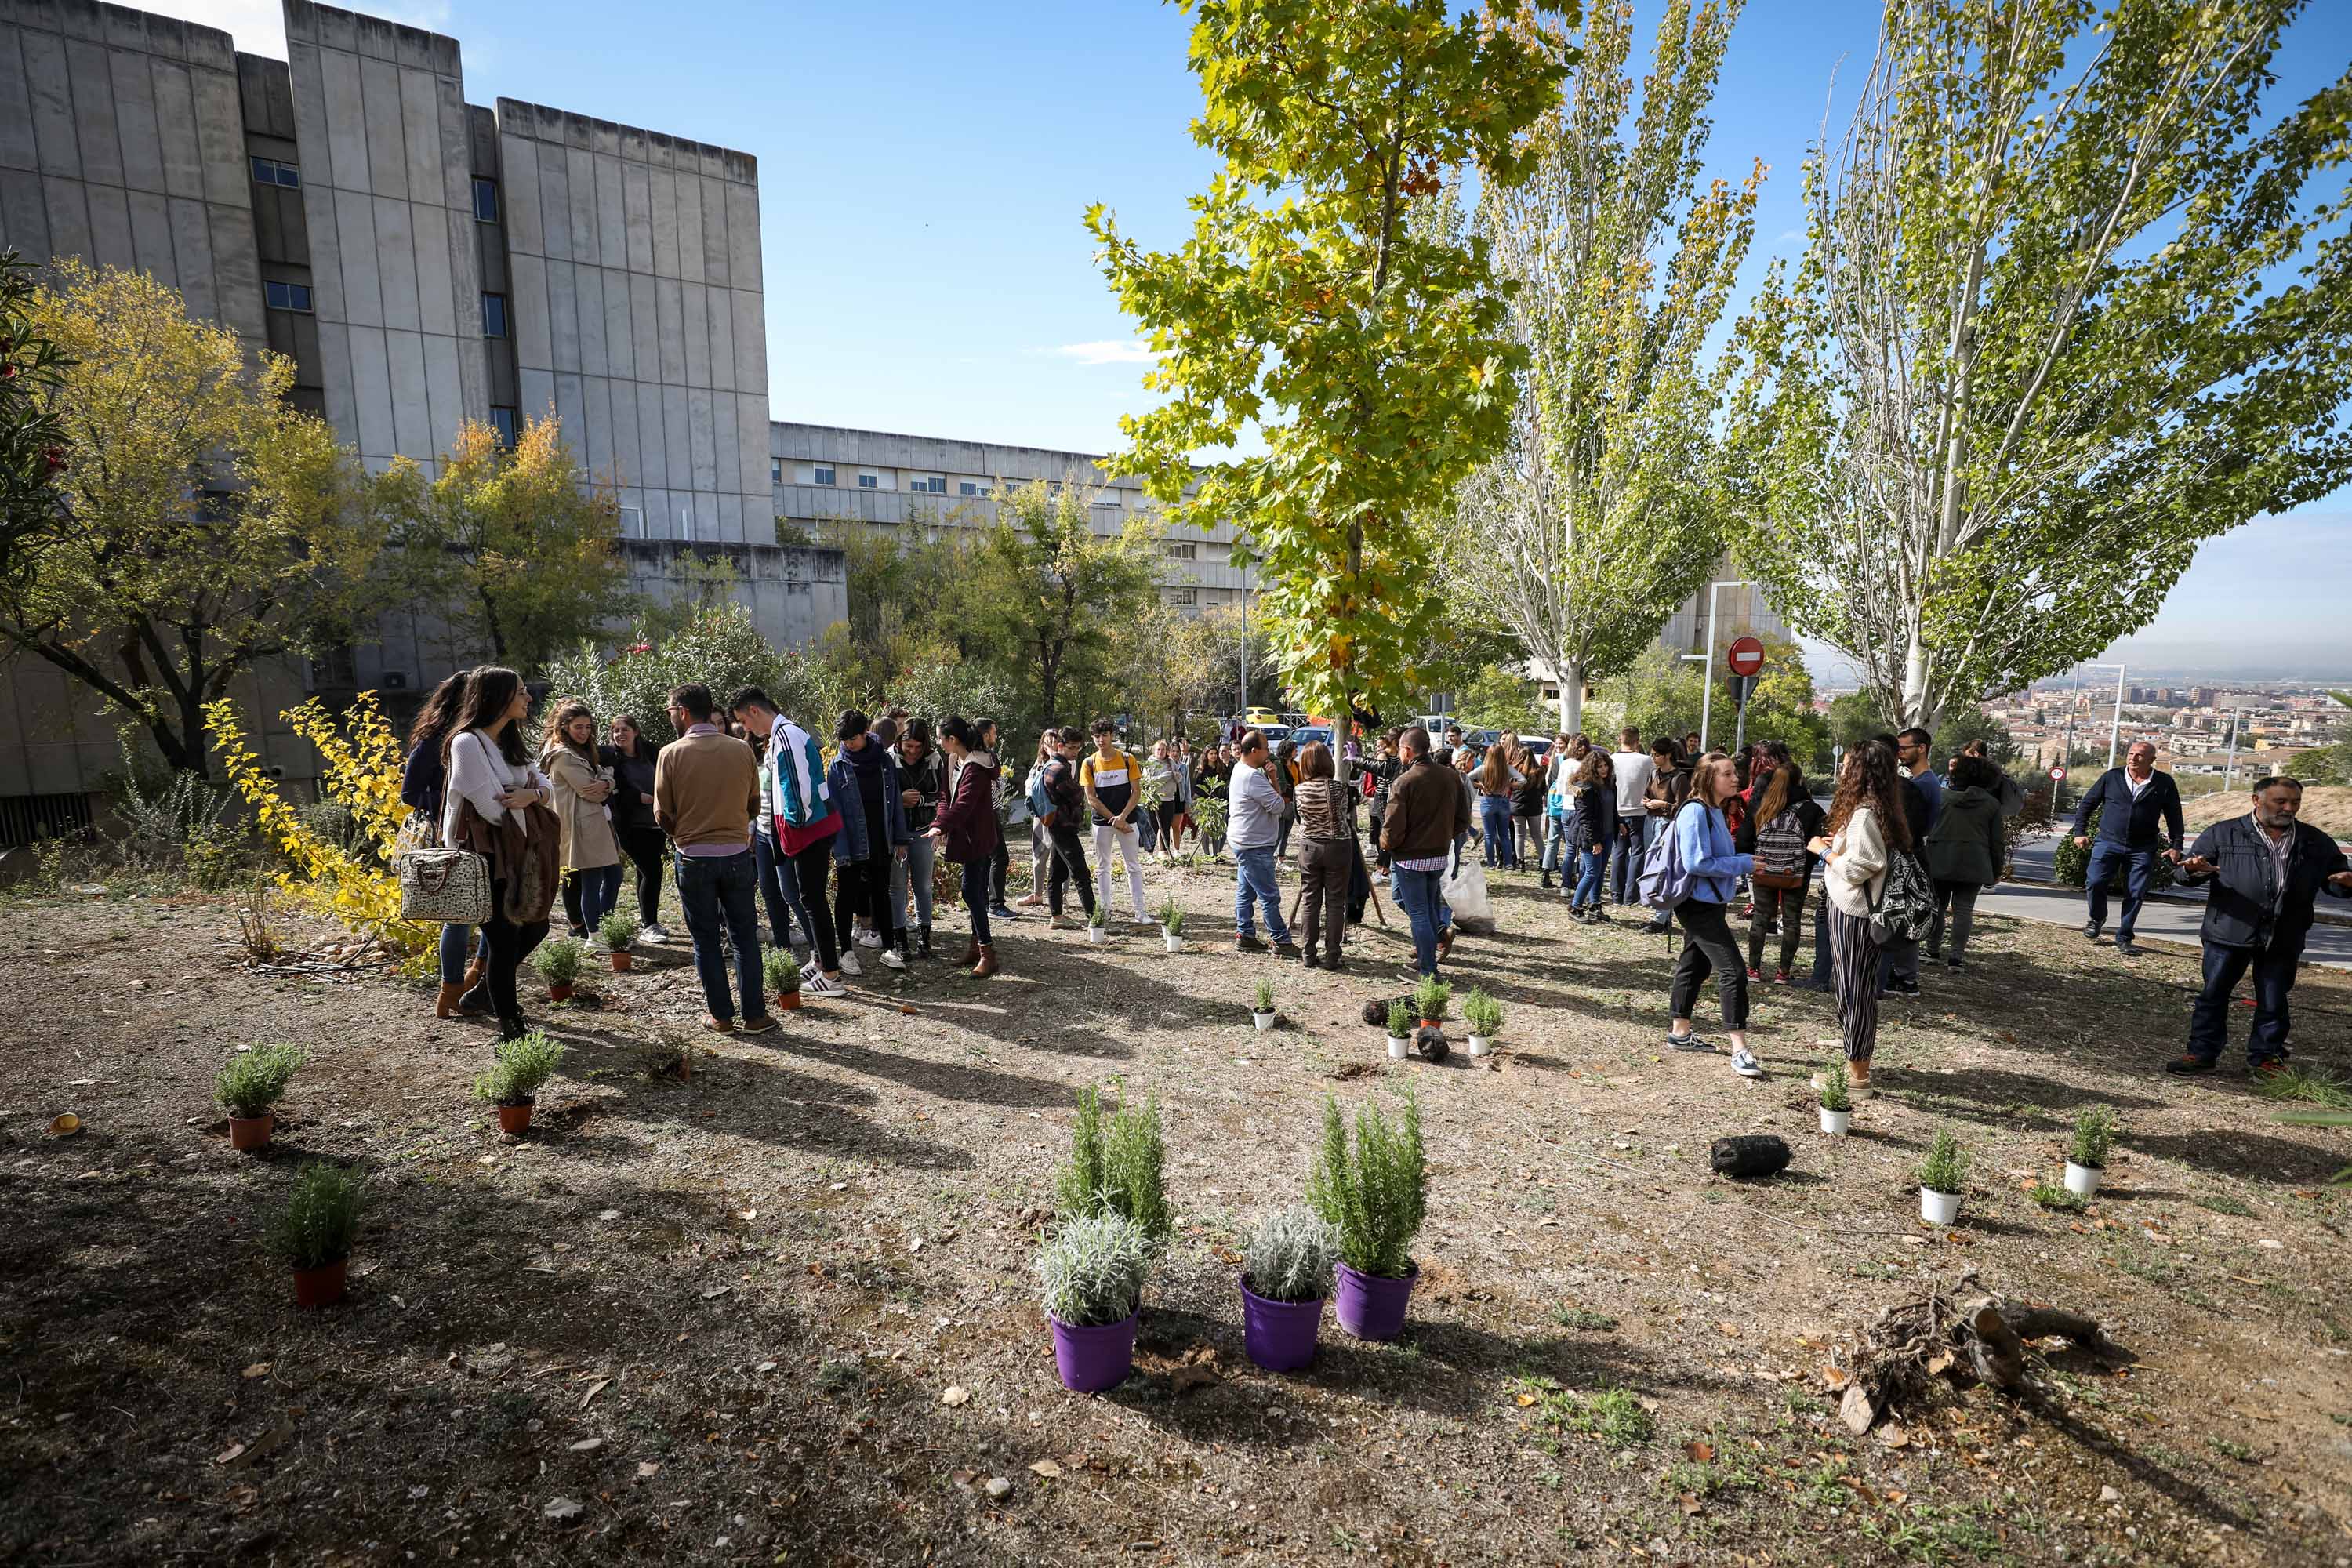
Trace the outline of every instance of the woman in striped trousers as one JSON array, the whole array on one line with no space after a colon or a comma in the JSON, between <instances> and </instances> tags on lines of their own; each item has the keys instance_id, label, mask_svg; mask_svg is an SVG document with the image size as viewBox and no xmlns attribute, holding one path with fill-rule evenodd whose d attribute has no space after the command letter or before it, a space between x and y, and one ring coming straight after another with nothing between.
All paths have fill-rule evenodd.
<instances>
[{"instance_id":1,"label":"woman in striped trousers","mask_svg":"<svg viewBox=\"0 0 2352 1568\"><path fill-rule=\"evenodd\" d=\"M1890 855L1911 848L1894 752L1881 742L1861 744L1846 755L1823 835L1811 839L1807 847L1823 858L1832 980L1838 1005L1844 1051L1856 1099L1869 1095L1877 1023L1880 950L1870 918L1883 892Z\"/></svg>"}]
</instances>

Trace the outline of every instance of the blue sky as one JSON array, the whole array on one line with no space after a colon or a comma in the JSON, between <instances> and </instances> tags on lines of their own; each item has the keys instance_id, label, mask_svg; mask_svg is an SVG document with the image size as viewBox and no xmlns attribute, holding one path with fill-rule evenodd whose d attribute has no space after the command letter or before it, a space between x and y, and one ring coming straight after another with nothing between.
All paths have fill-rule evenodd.
<instances>
[{"instance_id":1,"label":"blue sky","mask_svg":"<svg viewBox=\"0 0 2352 1568\"><path fill-rule=\"evenodd\" d=\"M922 2L843 6L712 0L658 8L609 0L428 0L360 6L459 37L471 102L515 96L749 151L761 163L773 417L1059 448L1103 450L1117 443L1117 416L1142 403L1133 335L1092 263L1080 211L1102 200L1147 244L1173 241L1213 165L1185 131L1199 99L1184 64L1187 21L1174 7L1140 0L1032 0L1017 6ZM2210 543L2124 658L2293 664L2322 648L2352 675L2352 641L2339 631L2352 588L2352 501L2337 496ZM1874 41L1879 7L1866 0L1750 0L1734 36L1717 104L1711 170L1736 180L1757 156L1769 164L1751 267L1798 247L1797 167L1840 79L1832 126L1841 124ZM2352 5L2319 0L2281 51L2279 93L2301 96L2352 57ZM283 55L278 0L145 0L152 8L226 26L248 50ZM1658 7L1640 0L1637 21L1645 35Z\"/></svg>"}]
</instances>

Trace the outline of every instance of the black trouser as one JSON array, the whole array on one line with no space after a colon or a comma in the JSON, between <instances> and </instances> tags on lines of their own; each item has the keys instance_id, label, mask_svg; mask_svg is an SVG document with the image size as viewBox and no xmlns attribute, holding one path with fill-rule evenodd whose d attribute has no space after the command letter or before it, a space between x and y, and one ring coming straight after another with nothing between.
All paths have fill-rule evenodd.
<instances>
[{"instance_id":1,"label":"black trouser","mask_svg":"<svg viewBox=\"0 0 2352 1568\"><path fill-rule=\"evenodd\" d=\"M1325 956L1335 961L1340 956L1345 926L1349 879L1356 863L1355 842L1351 838L1307 838L1302 842L1298 858L1305 900L1302 929L1307 954L1315 954L1319 936Z\"/></svg>"},{"instance_id":2,"label":"black trouser","mask_svg":"<svg viewBox=\"0 0 2352 1568\"><path fill-rule=\"evenodd\" d=\"M1983 886L1976 883L1937 879L1934 883L1936 907L1927 933L1926 947L1930 956L1937 955L1943 948L1948 908L1949 911L1950 955L1953 960L1962 960L1972 931L1975 904Z\"/></svg>"},{"instance_id":3,"label":"black trouser","mask_svg":"<svg viewBox=\"0 0 2352 1568\"><path fill-rule=\"evenodd\" d=\"M988 904L992 910L1003 908L1005 901L1010 860L1008 849L1001 834L991 858L988 882Z\"/></svg>"},{"instance_id":4,"label":"black trouser","mask_svg":"<svg viewBox=\"0 0 2352 1568\"><path fill-rule=\"evenodd\" d=\"M1759 970L1765 937L1777 918L1780 932L1780 953L1778 970L1784 974L1790 971L1801 939L1801 925L1806 896L1806 887L1801 882L1794 889L1776 889L1759 885L1754 888L1754 910L1749 921L1747 949L1748 969Z\"/></svg>"},{"instance_id":5,"label":"black trouser","mask_svg":"<svg viewBox=\"0 0 2352 1568\"><path fill-rule=\"evenodd\" d=\"M660 899L667 854L667 836L657 826L643 825L624 826L619 833L621 849L635 868L640 925L658 925Z\"/></svg>"},{"instance_id":6,"label":"black trouser","mask_svg":"<svg viewBox=\"0 0 2352 1568\"><path fill-rule=\"evenodd\" d=\"M973 942L982 946L992 945L986 899L990 877L990 860L961 862L961 889L971 922ZM1001 841L998 853L1002 854Z\"/></svg>"},{"instance_id":7,"label":"black trouser","mask_svg":"<svg viewBox=\"0 0 2352 1568\"><path fill-rule=\"evenodd\" d=\"M1048 889L1048 913L1057 916L1063 911L1066 880L1075 881L1082 907L1090 918L1095 909L1095 894L1085 850L1076 829L1056 823L1048 826L1046 832L1054 852Z\"/></svg>"},{"instance_id":8,"label":"black trouser","mask_svg":"<svg viewBox=\"0 0 2352 1568\"><path fill-rule=\"evenodd\" d=\"M583 933L585 930L579 875L575 869L567 869L562 872L560 889L561 899L571 930L575 935Z\"/></svg>"},{"instance_id":9,"label":"black trouser","mask_svg":"<svg viewBox=\"0 0 2352 1568\"><path fill-rule=\"evenodd\" d=\"M525 1032L517 984L518 969L547 935L550 923L544 920L518 924L504 915L506 880L497 878L492 884L492 917L482 927L487 960L485 984L503 1036L510 1039Z\"/></svg>"},{"instance_id":10,"label":"black trouser","mask_svg":"<svg viewBox=\"0 0 2352 1568\"><path fill-rule=\"evenodd\" d=\"M1746 1028L1748 1005L1746 972L1727 924L1726 905L1691 898L1676 907L1686 936L1673 977L1670 1006L1673 1018L1692 1018L1699 992L1711 972L1717 979L1726 1029L1738 1031Z\"/></svg>"},{"instance_id":11,"label":"black trouser","mask_svg":"<svg viewBox=\"0 0 2352 1568\"><path fill-rule=\"evenodd\" d=\"M1389 867L1389 856L1385 848L1381 847L1385 812L1381 810L1371 810L1368 816L1370 842L1374 846L1374 865L1384 872Z\"/></svg>"},{"instance_id":12,"label":"black trouser","mask_svg":"<svg viewBox=\"0 0 2352 1568\"><path fill-rule=\"evenodd\" d=\"M826 836L787 857L799 897L798 910L804 916L822 971L829 974L840 968L835 928L824 896L834 839ZM848 929L845 924L841 933L845 935Z\"/></svg>"},{"instance_id":13,"label":"black trouser","mask_svg":"<svg viewBox=\"0 0 2352 1568\"><path fill-rule=\"evenodd\" d=\"M862 915L886 942L890 938L896 923L888 906L890 848L872 842L865 860L839 862L837 868L835 923L844 941L854 941L855 917Z\"/></svg>"}]
</instances>

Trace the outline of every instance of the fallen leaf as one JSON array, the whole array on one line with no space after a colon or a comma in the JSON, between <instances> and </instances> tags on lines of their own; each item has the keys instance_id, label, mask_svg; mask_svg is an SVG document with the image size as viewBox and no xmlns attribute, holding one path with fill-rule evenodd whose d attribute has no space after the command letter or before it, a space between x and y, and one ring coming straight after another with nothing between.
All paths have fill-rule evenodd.
<instances>
[{"instance_id":1,"label":"fallen leaf","mask_svg":"<svg viewBox=\"0 0 2352 1568\"><path fill-rule=\"evenodd\" d=\"M640 1461L636 1468L636 1474L639 1479L648 1479L658 1473L662 1466L656 1461Z\"/></svg>"},{"instance_id":2,"label":"fallen leaf","mask_svg":"<svg viewBox=\"0 0 2352 1568\"><path fill-rule=\"evenodd\" d=\"M581 1403L581 1407L583 1408L608 1386L613 1380L607 1378L595 1380L587 1390Z\"/></svg>"},{"instance_id":3,"label":"fallen leaf","mask_svg":"<svg viewBox=\"0 0 2352 1568\"><path fill-rule=\"evenodd\" d=\"M1846 1426L1858 1435L1868 1430L1878 1411L1860 1384L1849 1384L1842 1398L1839 1415Z\"/></svg>"},{"instance_id":4,"label":"fallen leaf","mask_svg":"<svg viewBox=\"0 0 2352 1568\"><path fill-rule=\"evenodd\" d=\"M1687 1515L1696 1515L1699 1513L1702 1506L1696 1496L1688 1492L1679 1494L1678 1500L1683 1510Z\"/></svg>"},{"instance_id":5,"label":"fallen leaf","mask_svg":"<svg viewBox=\"0 0 2352 1568\"><path fill-rule=\"evenodd\" d=\"M579 1501L567 1498L559 1497L550 1501L542 1510L544 1517L551 1521L562 1521L575 1517L583 1511L583 1506Z\"/></svg>"},{"instance_id":6,"label":"fallen leaf","mask_svg":"<svg viewBox=\"0 0 2352 1568\"><path fill-rule=\"evenodd\" d=\"M590 1437L572 1443L569 1449L573 1452L592 1452L600 1448L604 1445L604 1439L601 1437Z\"/></svg>"},{"instance_id":7,"label":"fallen leaf","mask_svg":"<svg viewBox=\"0 0 2352 1568\"><path fill-rule=\"evenodd\" d=\"M247 1446L240 1442L232 1445L226 1449L215 1457L213 1462L216 1465L225 1465L234 1460L245 1452Z\"/></svg>"},{"instance_id":8,"label":"fallen leaf","mask_svg":"<svg viewBox=\"0 0 2352 1568\"><path fill-rule=\"evenodd\" d=\"M272 1363L256 1363L248 1365L242 1371L242 1377L248 1379L257 1378L267 1375L271 1369Z\"/></svg>"},{"instance_id":9,"label":"fallen leaf","mask_svg":"<svg viewBox=\"0 0 2352 1568\"><path fill-rule=\"evenodd\" d=\"M759 1211L756 1207L738 1212L737 1217L742 1220L749 1221L756 1219Z\"/></svg>"},{"instance_id":10,"label":"fallen leaf","mask_svg":"<svg viewBox=\"0 0 2352 1568\"><path fill-rule=\"evenodd\" d=\"M1687 1458L1695 1463L1704 1464L1711 1461L1715 1455L1715 1450L1711 1444L1702 1440L1694 1440L1685 1445L1684 1450Z\"/></svg>"},{"instance_id":11,"label":"fallen leaf","mask_svg":"<svg viewBox=\"0 0 2352 1568\"><path fill-rule=\"evenodd\" d=\"M1536 1397L1530 1394L1521 1393L1516 1395L1515 1402L1520 1407L1531 1406L1537 1403Z\"/></svg>"},{"instance_id":12,"label":"fallen leaf","mask_svg":"<svg viewBox=\"0 0 2352 1568\"><path fill-rule=\"evenodd\" d=\"M1911 1440L1906 1431L1903 1427L1891 1426L1881 1430L1878 1435L1879 1442L1891 1448L1901 1448L1908 1446Z\"/></svg>"},{"instance_id":13,"label":"fallen leaf","mask_svg":"<svg viewBox=\"0 0 2352 1568\"><path fill-rule=\"evenodd\" d=\"M1821 1368L1821 1375L1826 1386L1832 1391L1842 1390L1850 1381L1849 1373L1832 1365L1825 1365Z\"/></svg>"},{"instance_id":14,"label":"fallen leaf","mask_svg":"<svg viewBox=\"0 0 2352 1568\"><path fill-rule=\"evenodd\" d=\"M952 1407L960 1407L968 1402L971 1396L968 1390L960 1385L951 1385L940 1394L940 1403Z\"/></svg>"},{"instance_id":15,"label":"fallen leaf","mask_svg":"<svg viewBox=\"0 0 2352 1568\"><path fill-rule=\"evenodd\" d=\"M1062 1467L1056 1462L1051 1459L1042 1459L1033 1464L1029 1468L1033 1473L1045 1479L1057 1479L1063 1474Z\"/></svg>"},{"instance_id":16,"label":"fallen leaf","mask_svg":"<svg viewBox=\"0 0 2352 1568\"><path fill-rule=\"evenodd\" d=\"M82 1128L80 1119L73 1113L61 1113L48 1124L47 1132L52 1137L64 1137L75 1134Z\"/></svg>"},{"instance_id":17,"label":"fallen leaf","mask_svg":"<svg viewBox=\"0 0 2352 1568\"><path fill-rule=\"evenodd\" d=\"M614 1209L607 1209L600 1213L599 1219L605 1221L616 1220L621 1217L621 1211Z\"/></svg>"}]
</instances>

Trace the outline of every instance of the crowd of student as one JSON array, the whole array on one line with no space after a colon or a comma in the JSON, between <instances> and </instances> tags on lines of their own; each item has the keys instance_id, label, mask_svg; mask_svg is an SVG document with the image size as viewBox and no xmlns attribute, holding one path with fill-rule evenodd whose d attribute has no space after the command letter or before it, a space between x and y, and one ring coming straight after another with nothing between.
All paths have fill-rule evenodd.
<instances>
[{"instance_id":1,"label":"crowd of student","mask_svg":"<svg viewBox=\"0 0 2352 1568\"><path fill-rule=\"evenodd\" d=\"M698 684L670 692L667 718L679 738L653 752L634 715L598 716L573 697L552 701L535 753L525 738L530 699L514 671L488 666L445 680L418 714L402 795L446 844L481 853L492 871L493 914L479 929L448 926L440 943L439 1014L491 1013L509 1036L522 1029L515 973L546 933L558 898L575 933L587 936L621 900L624 860L635 868L640 933L656 941L664 874L675 878L712 1030L767 1031L761 943L795 951L804 993L836 995L867 953L892 971L932 955L937 860L955 865L971 934L959 963L982 978L999 973L994 924L1021 918L1005 903L1010 837L1027 830L1034 905L1061 928L1071 888L1087 921L1108 921L1123 879L1127 921L1149 926L1142 859L1180 854L1186 836L1234 865L1234 947L1340 971L1348 929L1385 883L1410 924L1416 975L1435 976L1459 936L1446 890L1472 845L1498 873L1535 866L1580 922L1608 922L1608 905L1644 902L1647 930L1679 938L1665 1044L1678 1051L1712 1051L1692 1027L1701 994L1712 978L1735 1071L1763 1076L1748 1036L1748 984L1765 981L1833 994L1854 1092L1869 1095L1881 997L1919 995L1921 959L1964 968L1978 896L2002 877L2018 788L1976 745L1934 772L1927 730L1876 737L1845 752L1826 810L1785 745L1764 741L1735 757L1625 729L1613 752L1563 733L1541 754L1509 733L1482 749L1414 725L1340 744L1270 742L1257 728L1202 747L1163 740L1138 757L1111 721L1045 731L1018 783L1000 766L992 721L841 712L829 751L756 688L718 702ZM2352 893L2352 873L2333 841L2294 822L2299 785L2262 780L2252 816L2210 830L2185 857L2179 794L2143 744L2086 795L2074 830L2090 856L2088 937L2104 929L2110 869L2127 876L2117 950L2126 956L2152 863L2160 853L2189 880L2220 883L2206 914L2207 982L2181 1071L2208 1071L2219 1053L2229 992L2251 968L2259 1003L2251 1050L2259 1065L2285 1058L2287 994L2316 890ZM1922 922L1881 919L1892 879L1932 910ZM1299 875L1304 946L1294 940L1277 878L1286 862ZM1814 960L1807 978L1794 975L1810 902Z\"/></svg>"}]
</instances>

